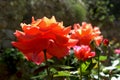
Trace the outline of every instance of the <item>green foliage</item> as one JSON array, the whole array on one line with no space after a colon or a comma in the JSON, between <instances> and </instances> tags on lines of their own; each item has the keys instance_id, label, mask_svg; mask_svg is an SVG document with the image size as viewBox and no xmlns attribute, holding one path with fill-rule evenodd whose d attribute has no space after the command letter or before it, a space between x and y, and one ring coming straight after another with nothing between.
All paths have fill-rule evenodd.
<instances>
[{"instance_id":1,"label":"green foliage","mask_svg":"<svg viewBox=\"0 0 120 80\"><path fill-rule=\"evenodd\" d=\"M0 20L0 29L3 28L16 29L17 27L15 26L19 26L20 22L22 21L23 17L26 12L26 8L25 10L26 5L25 5L27 1L25 0L16 0L18 1L14 0L2 0L0 3L0 12L1 10L0 17L1 15Z\"/></svg>"},{"instance_id":2,"label":"green foliage","mask_svg":"<svg viewBox=\"0 0 120 80\"><path fill-rule=\"evenodd\" d=\"M53 76L54 77L60 77L63 76L61 77L67 76L65 77L70 76L70 72L66 71L59 71L58 73Z\"/></svg>"},{"instance_id":3,"label":"green foliage","mask_svg":"<svg viewBox=\"0 0 120 80\"><path fill-rule=\"evenodd\" d=\"M106 1L102 0L91 0L87 1L89 0L84 0L84 1L87 5L88 12L88 16L87 17L90 22L95 25L100 26L104 26L109 24L113 22L114 20L115 19L113 13L112 15L110 10L112 6L113 8L113 4L109 2L111 1L109 0L104 0Z\"/></svg>"},{"instance_id":4,"label":"green foliage","mask_svg":"<svg viewBox=\"0 0 120 80\"><path fill-rule=\"evenodd\" d=\"M27 62L21 53L22 52L18 52L16 49L12 48L6 48L8 49L4 49L0 54L0 80L22 80L20 79L25 80L29 80L32 75L33 75L33 72L34 68L32 67L35 67L35 64L28 62Z\"/></svg>"},{"instance_id":5,"label":"green foliage","mask_svg":"<svg viewBox=\"0 0 120 80\"><path fill-rule=\"evenodd\" d=\"M86 19L86 10L85 6L80 3L79 0L61 0L63 1L59 0L43 0L45 1L41 0L36 0L32 5L35 7L31 10L35 12L32 12L33 16L38 17L36 18L40 17L40 18L44 16L50 17L54 15L54 17L55 15L58 21L62 21L65 23L63 24L67 26L69 25L73 25L73 23L77 23L82 21Z\"/></svg>"},{"instance_id":6,"label":"green foliage","mask_svg":"<svg viewBox=\"0 0 120 80\"><path fill-rule=\"evenodd\" d=\"M105 61L107 58L107 56L100 56L99 59L101 61Z\"/></svg>"},{"instance_id":7,"label":"green foliage","mask_svg":"<svg viewBox=\"0 0 120 80\"><path fill-rule=\"evenodd\" d=\"M12 47L11 45L11 41L15 39L13 35L13 31L16 29L20 29L19 25L20 25L21 22L30 23L31 21L31 17L33 16L36 18L40 18L45 16L49 17L54 16L56 17L58 21L63 21L65 26L72 25L74 24L72 23L78 23L87 20L93 24L99 26L108 25L112 23L113 23L114 19L119 20L120 17L119 12L120 11L119 7L120 1L108 0L1 0L0 3L0 11L1 9L0 18L0 80L40 80L47 79L46 71L44 70L49 66L46 66L43 62L42 64L38 66L32 63L27 61L19 51L13 48L9 48L7 47ZM114 54L114 49L120 47L120 43L117 43L113 41L112 40L111 45L112 46L99 48L96 49L97 55L100 55L99 57L100 63L100 78L103 79L108 80L106 79L112 80L117 79L119 80L120 76L120 62L119 58L120 56L116 54ZM57 80L64 80L62 79L71 80L78 80L79 78L80 69L80 65L79 61L75 58L72 49L70 52L70 56L68 56L58 61L58 60L54 59L48 60L50 66L51 75L53 75L54 79ZM84 79L88 79L87 80L91 78L96 79L97 74L98 62L97 63L98 58L96 57L91 60L86 61L81 63L83 76L85 76ZM110 31L109 33L111 33L110 29L112 27L110 27L104 32ZM91 41L92 46L96 47L94 43L92 42ZM118 29L115 32L119 32ZM120 35L117 33L118 37ZM115 28L116 30L116 25Z\"/></svg>"},{"instance_id":8,"label":"green foliage","mask_svg":"<svg viewBox=\"0 0 120 80\"><path fill-rule=\"evenodd\" d=\"M80 0L63 0L65 1L57 0L29 0L30 1L26 0L17 0L19 1L13 0L9 0L11 1L2 1L0 4L0 8L2 12L0 14L1 17L0 18L1 21L0 26L1 26L0 28L7 28L14 29L18 28L18 27L21 21L22 22L28 23L32 22L30 20L32 16L34 16L38 18L40 18L45 16L50 17L54 15L55 16L56 16L59 21L63 21L64 20L65 25L68 25L73 24L73 20L75 22L79 22L85 20L86 16L86 11L85 6L82 5L79 1ZM3 9L4 6L4 11ZM75 17L77 16L78 18Z\"/></svg>"},{"instance_id":9,"label":"green foliage","mask_svg":"<svg viewBox=\"0 0 120 80\"><path fill-rule=\"evenodd\" d=\"M49 74L52 76L53 80L59 80L63 79L72 80L78 80L81 72L82 72L83 79L97 79L97 72L98 64L98 60L97 56L94 58L88 60L84 62L80 61L79 61L75 58L72 50L69 52L71 52L70 55L65 57L65 58L58 60L56 58L50 59L48 60L48 64L50 65L46 66L43 62L42 64L38 66L34 64L27 61L26 60L21 53L17 50L13 48L7 48L5 49L1 49L0 58L0 79L3 80L23 80L41 80L46 79L48 78L45 69L49 67L51 73ZM119 47L120 45L119 43L114 45L113 44L115 43L111 42L110 41L110 45L107 48L103 49L102 48L103 44L102 46L98 48L97 46L96 50L97 52L100 56L99 55L100 71L100 79L112 79L114 78L119 79L120 67L119 63L120 65L119 55L115 55L113 49ZM105 55L107 53L112 53L112 55L108 56L110 55ZM106 63L108 63L110 62L112 64L106 65ZM80 72L80 67L82 71ZM104 52L104 56L103 54L102 52ZM8 77L4 77L4 75L6 76ZM105 63L105 64L103 63L104 61ZM112 46L114 47L111 47ZM106 51L103 51L104 50Z\"/></svg>"},{"instance_id":10,"label":"green foliage","mask_svg":"<svg viewBox=\"0 0 120 80\"><path fill-rule=\"evenodd\" d=\"M116 20L118 20L119 22L120 18L120 14L119 16L120 12L120 9L119 4L120 6L120 1L119 0L115 1L117 0L110 0L110 2L112 5L110 6L114 6L110 8L111 14L113 14L115 16Z\"/></svg>"}]
</instances>

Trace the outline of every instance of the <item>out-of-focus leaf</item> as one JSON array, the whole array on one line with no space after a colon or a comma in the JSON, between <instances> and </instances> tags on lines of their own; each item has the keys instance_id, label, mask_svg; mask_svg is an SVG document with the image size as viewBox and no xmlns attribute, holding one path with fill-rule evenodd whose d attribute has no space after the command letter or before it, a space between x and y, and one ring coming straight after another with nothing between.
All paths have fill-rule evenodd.
<instances>
[{"instance_id":1,"label":"out-of-focus leaf","mask_svg":"<svg viewBox=\"0 0 120 80\"><path fill-rule=\"evenodd\" d=\"M87 69L87 70L91 70L95 67L97 63L91 63Z\"/></svg>"},{"instance_id":2,"label":"out-of-focus leaf","mask_svg":"<svg viewBox=\"0 0 120 80\"><path fill-rule=\"evenodd\" d=\"M54 63L54 60L50 59L46 60L51 63Z\"/></svg>"},{"instance_id":3,"label":"out-of-focus leaf","mask_svg":"<svg viewBox=\"0 0 120 80\"><path fill-rule=\"evenodd\" d=\"M116 77L112 77L111 80L118 80Z\"/></svg>"},{"instance_id":4,"label":"out-of-focus leaf","mask_svg":"<svg viewBox=\"0 0 120 80\"><path fill-rule=\"evenodd\" d=\"M44 66L40 67L34 71L34 74L37 74L47 68L49 67L47 66Z\"/></svg>"},{"instance_id":5,"label":"out-of-focus leaf","mask_svg":"<svg viewBox=\"0 0 120 80\"><path fill-rule=\"evenodd\" d=\"M67 76L71 76L70 73L71 72L65 71L57 71L59 72L52 77L60 77Z\"/></svg>"},{"instance_id":6,"label":"out-of-focus leaf","mask_svg":"<svg viewBox=\"0 0 120 80\"><path fill-rule=\"evenodd\" d=\"M82 66L81 69L82 67L82 72L86 72L86 70L89 65L89 64L82 63L81 66Z\"/></svg>"},{"instance_id":7,"label":"out-of-focus leaf","mask_svg":"<svg viewBox=\"0 0 120 80\"><path fill-rule=\"evenodd\" d=\"M55 68L51 68L50 70L53 74L58 72L57 71Z\"/></svg>"},{"instance_id":8,"label":"out-of-focus leaf","mask_svg":"<svg viewBox=\"0 0 120 80\"><path fill-rule=\"evenodd\" d=\"M74 67L63 65L52 65L53 67L57 67L63 69L72 69Z\"/></svg>"},{"instance_id":9,"label":"out-of-focus leaf","mask_svg":"<svg viewBox=\"0 0 120 80\"><path fill-rule=\"evenodd\" d=\"M112 66L115 66L119 64L119 60L115 60L115 62L114 60Z\"/></svg>"},{"instance_id":10,"label":"out-of-focus leaf","mask_svg":"<svg viewBox=\"0 0 120 80\"><path fill-rule=\"evenodd\" d=\"M113 66L108 66L110 67L106 67L102 70L104 71L105 70L111 70L111 71L117 68Z\"/></svg>"},{"instance_id":11,"label":"out-of-focus leaf","mask_svg":"<svg viewBox=\"0 0 120 80\"><path fill-rule=\"evenodd\" d=\"M78 71L72 71L69 73L74 74L78 74Z\"/></svg>"},{"instance_id":12,"label":"out-of-focus leaf","mask_svg":"<svg viewBox=\"0 0 120 80\"><path fill-rule=\"evenodd\" d=\"M120 65L115 67L118 69L120 69Z\"/></svg>"},{"instance_id":13,"label":"out-of-focus leaf","mask_svg":"<svg viewBox=\"0 0 120 80\"><path fill-rule=\"evenodd\" d=\"M37 79L41 80L45 78L47 75L46 74L42 75L44 74L40 75L39 75L31 77L32 80L36 80Z\"/></svg>"},{"instance_id":14,"label":"out-of-focus leaf","mask_svg":"<svg viewBox=\"0 0 120 80\"><path fill-rule=\"evenodd\" d=\"M107 58L107 56L100 56L99 59L101 61L105 61Z\"/></svg>"},{"instance_id":15,"label":"out-of-focus leaf","mask_svg":"<svg viewBox=\"0 0 120 80\"><path fill-rule=\"evenodd\" d=\"M105 16L104 15L99 18L100 21L105 19Z\"/></svg>"}]
</instances>

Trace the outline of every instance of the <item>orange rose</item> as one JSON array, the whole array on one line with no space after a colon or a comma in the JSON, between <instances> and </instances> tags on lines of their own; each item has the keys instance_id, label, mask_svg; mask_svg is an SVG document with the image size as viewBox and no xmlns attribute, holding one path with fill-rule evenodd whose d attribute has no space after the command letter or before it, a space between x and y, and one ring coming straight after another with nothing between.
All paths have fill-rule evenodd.
<instances>
[{"instance_id":1,"label":"orange rose","mask_svg":"<svg viewBox=\"0 0 120 80\"><path fill-rule=\"evenodd\" d=\"M95 52L91 52L91 48L89 46L81 45L82 46L77 46L73 47L75 53L75 57L76 56L78 60L86 61L86 60L95 56Z\"/></svg>"},{"instance_id":2,"label":"orange rose","mask_svg":"<svg viewBox=\"0 0 120 80\"><path fill-rule=\"evenodd\" d=\"M86 22L83 22L81 27L79 24L74 24L74 30L72 31L71 38L76 39L78 39L79 40L77 44L77 45L81 46L79 45L90 45L90 43L93 39L98 47L99 46L103 39L103 36L102 36L100 31L98 27L94 27L94 29L91 24L87 24Z\"/></svg>"},{"instance_id":3,"label":"orange rose","mask_svg":"<svg viewBox=\"0 0 120 80\"><path fill-rule=\"evenodd\" d=\"M63 23L61 22L56 22L55 18L53 17L50 19L49 19L45 17L41 18L43 19L39 19L35 21L33 17L32 19L32 23L27 25L28 24L23 24L23 23L21 24L23 32L16 30L15 35L17 37L17 41L16 42L12 42L12 45L16 47L21 51L22 51L26 58L31 61L36 62L34 63L39 64L43 62L44 60L44 55L43 50L46 50L47 52L47 57L48 59L53 57L54 56L58 58L61 58L69 54L69 50L70 46L72 46L76 44L78 42L75 40L69 39L68 34L70 32L71 28L69 27L64 28Z\"/></svg>"}]
</instances>

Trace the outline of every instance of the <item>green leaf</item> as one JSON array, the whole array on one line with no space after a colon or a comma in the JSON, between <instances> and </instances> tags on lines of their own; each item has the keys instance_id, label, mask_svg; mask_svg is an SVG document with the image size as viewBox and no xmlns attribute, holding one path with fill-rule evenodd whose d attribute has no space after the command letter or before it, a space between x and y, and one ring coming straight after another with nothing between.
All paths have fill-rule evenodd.
<instances>
[{"instance_id":1,"label":"green leaf","mask_svg":"<svg viewBox=\"0 0 120 80\"><path fill-rule=\"evenodd\" d=\"M57 73L57 70L55 68L51 68L50 71L50 72L55 73Z\"/></svg>"},{"instance_id":2,"label":"green leaf","mask_svg":"<svg viewBox=\"0 0 120 80\"><path fill-rule=\"evenodd\" d=\"M92 70L96 65L96 63L91 63L87 69L88 70Z\"/></svg>"},{"instance_id":3,"label":"green leaf","mask_svg":"<svg viewBox=\"0 0 120 80\"><path fill-rule=\"evenodd\" d=\"M48 75L37 75L39 76L34 76L30 78L33 80L40 79L41 78L42 79L46 77Z\"/></svg>"},{"instance_id":4,"label":"green leaf","mask_svg":"<svg viewBox=\"0 0 120 80\"><path fill-rule=\"evenodd\" d=\"M46 60L51 63L54 63L54 60L50 59Z\"/></svg>"},{"instance_id":5,"label":"green leaf","mask_svg":"<svg viewBox=\"0 0 120 80\"><path fill-rule=\"evenodd\" d=\"M119 60L116 60L111 63L113 63L112 66L117 66L119 64Z\"/></svg>"},{"instance_id":6,"label":"green leaf","mask_svg":"<svg viewBox=\"0 0 120 80\"><path fill-rule=\"evenodd\" d=\"M85 75L89 74L96 64L97 63L92 62L92 60L87 60L89 61L84 62L81 64L82 68L82 72L84 76Z\"/></svg>"},{"instance_id":7,"label":"green leaf","mask_svg":"<svg viewBox=\"0 0 120 80\"><path fill-rule=\"evenodd\" d=\"M99 18L100 21L105 19L105 16L104 15Z\"/></svg>"},{"instance_id":8,"label":"green leaf","mask_svg":"<svg viewBox=\"0 0 120 80\"><path fill-rule=\"evenodd\" d=\"M99 56L99 60L101 61L105 61L107 58L107 56Z\"/></svg>"},{"instance_id":9,"label":"green leaf","mask_svg":"<svg viewBox=\"0 0 120 80\"><path fill-rule=\"evenodd\" d=\"M115 67L118 69L120 69L120 65Z\"/></svg>"},{"instance_id":10,"label":"green leaf","mask_svg":"<svg viewBox=\"0 0 120 80\"><path fill-rule=\"evenodd\" d=\"M65 77L71 76L70 73L71 72L65 71L58 71L58 73L52 76L55 77L60 77L67 76Z\"/></svg>"},{"instance_id":11,"label":"green leaf","mask_svg":"<svg viewBox=\"0 0 120 80\"><path fill-rule=\"evenodd\" d=\"M84 63L81 64L82 68L82 72L86 72L87 66L88 68L89 64L88 65Z\"/></svg>"},{"instance_id":12,"label":"green leaf","mask_svg":"<svg viewBox=\"0 0 120 80\"><path fill-rule=\"evenodd\" d=\"M111 70L111 71L117 68L113 66L108 66L110 67L106 67L102 70L104 71L105 70Z\"/></svg>"},{"instance_id":13,"label":"green leaf","mask_svg":"<svg viewBox=\"0 0 120 80\"><path fill-rule=\"evenodd\" d=\"M63 69L72 69L74 67L63 65L52 65L53 67L57 67Z\"/></svg>"}]
</instances>

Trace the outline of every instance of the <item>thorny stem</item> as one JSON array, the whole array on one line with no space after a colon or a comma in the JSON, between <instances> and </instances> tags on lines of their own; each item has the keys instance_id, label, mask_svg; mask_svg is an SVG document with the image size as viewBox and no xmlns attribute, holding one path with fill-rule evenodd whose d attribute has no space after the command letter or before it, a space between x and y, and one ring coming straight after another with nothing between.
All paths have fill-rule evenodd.
<instances>
[{"instance_id":1,"label":"thorny stem","mask_svg":"<svg viewBox=\"0 0 120 80\"><path fill-rule=\"evenodd\" d=\"M80 80L82 80L82 64L81 66L82 63L80 59Z\"/></svg>"},{"instance_id":2,"label":"thorny stem","mask_svg":"<svg viewBox=\"0 0 120 80\"><path fill-rule=\"evenodd\" d=\"M46 50L43 50L44 54L44 57L46 66L48 66L47 57L46 52ZM48 80L52 80L50 78L50 72L48 67L46 69L48 77Z\"/></svg>"},{"instance_id":3,"label":"thorny stem","mask_svg":"<svg viewBox=\"0 0 120 80\"><path fill-rule=\"evenodd\" d=\"M88 79L91 79L90 75L91 73L91 69L89 69ZM90 65L92 63L92 59L90 59Z\"/></svg>"},{"instance_id":4,"label":"thorny stem","mask_svg":"<svg viewBox=\"0 0 120 80\"><path fill-rule=\"evenodd\" d=\"M98 55L98 80L99 80L100 76L99 72L100 74L100 64L99 57L99 53Z\"/></svg>"}]
</instances>

